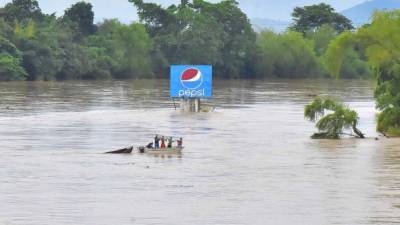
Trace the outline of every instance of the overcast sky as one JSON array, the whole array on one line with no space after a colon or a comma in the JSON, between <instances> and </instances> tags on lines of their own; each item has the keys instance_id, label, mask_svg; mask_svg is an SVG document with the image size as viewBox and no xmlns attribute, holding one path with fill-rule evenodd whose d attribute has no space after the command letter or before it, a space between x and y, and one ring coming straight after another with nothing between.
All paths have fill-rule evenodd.
<instances>
[{"instance_id":1,"label":"overcast sky","mask_svg":"<svg viewBox=\"0 0 400 225\"><path fill-rule=\"evenodd\" d=\"M258 17L279 20L290 20L290 15L294 7L314 4L322 2L330 4L339 11L343 10L367 0L329 0L325 1L317 0L239 0L240 6L247 14L250 18L254 18ZM85 0L88 2L92 2L96 16L96 20L99 21L105 18L118 18L123 21L126 22L137 20L136 11L132 4L127 1L129 0ZM59 15L62 15L65 9L79 0L39 0L40 6L44 12L49 13L55 12ZM145 2L155 2L167 5L180 2L180 0L145 0ZM1 7L12 0L0 0ZM209 0L214 2L219 0Z\"/></svg>"}]
</instances>

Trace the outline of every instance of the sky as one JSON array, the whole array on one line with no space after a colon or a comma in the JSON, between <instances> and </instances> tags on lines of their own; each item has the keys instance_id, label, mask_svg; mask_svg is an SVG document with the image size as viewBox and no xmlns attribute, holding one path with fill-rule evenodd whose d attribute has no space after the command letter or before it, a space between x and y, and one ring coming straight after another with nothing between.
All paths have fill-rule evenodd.
<instances>
[{"instance_id":1,"label":"sky","mask_svg":"<svg viewBox=\"0 0 400 225\"><path fill-rule=\"evenodd\" d=\"M245 0L238 0L240 6L249 18L263 18L277 20L290 21L290 15L294 7L316 4L323 2L330 4L339 12L367 0L327 0L325 1L319 0ZM94 7L96 17L96 21L100 21L106 18L117 18L124 22L129 22L138 20L137 14L133 4L128 2L128 0L86 0L86 2L90 2ZM39 0L40 6L45 13L57 13L57 15L62 15L65 9L79 0ZM145 0L145 2L154 2L166 5L175 3L176 4L180 2L180 0ZM0 0L0 6L3 6L7 3L12 1L10 0ZM208 1L215 2L219 0L210 0Z\"/></svg>"}]
</instances>

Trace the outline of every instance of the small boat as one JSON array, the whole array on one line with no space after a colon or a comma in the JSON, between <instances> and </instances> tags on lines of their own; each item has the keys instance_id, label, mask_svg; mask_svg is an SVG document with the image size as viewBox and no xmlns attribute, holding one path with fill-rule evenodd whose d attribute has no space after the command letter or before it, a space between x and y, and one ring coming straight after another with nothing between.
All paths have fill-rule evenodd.
<instances>
[{"instance_id":1,"label":"small boat","mask_svg":"<svg viewBox=\"0 0 400 225\"><path fill-rule=\"evenodd\" d=\"M138 150L139 153L145 153L155 155L166 155L181 154L184 147L180 147L164 148L154 149L156 148L139 147Z\"/></svg>"},{"instance_id":2,"label":"small boat","mask_svg":"<svg viewBox=\"0 0 400 225\"><path fill-rule=\"evenodd\" d=\"M122 149L109 152L104 153L106 154L128 154L132 153L133 149L133 146L125 148Z\"/></svg>"}]
</instances>

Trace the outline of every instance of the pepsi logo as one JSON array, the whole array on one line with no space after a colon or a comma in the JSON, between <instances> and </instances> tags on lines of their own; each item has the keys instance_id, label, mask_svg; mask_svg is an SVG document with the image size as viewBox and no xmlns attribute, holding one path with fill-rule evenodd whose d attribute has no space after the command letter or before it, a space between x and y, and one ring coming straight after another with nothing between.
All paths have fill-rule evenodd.
<instances>
[{"instance_id":1,"label":"pepsi logo","mask_svg":"<svg viewBox=\"0 0 400 225\"><path fill-rule=\"evenodd\" d=\"M180 77L181 79L182 86L188 89L196 89L200 87L202 85L203 81L203 76L200 70L196 68L189 68L185 70L184 70Z\"/></svg>"}]
</instances>

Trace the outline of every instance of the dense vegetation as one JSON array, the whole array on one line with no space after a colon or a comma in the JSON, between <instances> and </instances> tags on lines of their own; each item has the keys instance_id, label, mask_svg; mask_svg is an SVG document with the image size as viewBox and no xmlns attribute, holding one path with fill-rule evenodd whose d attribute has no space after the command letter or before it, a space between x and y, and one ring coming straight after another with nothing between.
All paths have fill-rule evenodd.
<instances>
[{"instance_id":1,"label":"dense vegetation","mask_svg":"<svg viewBox=\"0 0 400 225\"><path fill-rule=\"evenodd\" d=\"M36 0L14 0L0 9L0 80L49 80L94 79L167 78L170 64L210 64L214 66L215 76L219 78L327 78L332 68L325 63L330 56L326 51L331 42L335 42L338 35L345 31L353 29L350 21L336 12L328 5L322 4L295 9L293 13L294 25L285 33L275 33L271 31L256 33L253 29L248 18L240 9L235 0L226 0L214 4L203 0L182 0L180 5L172 5L166 8L154 3L146 3L141 0L128 0L137 7L141 23L123 24L116 20L106 20L98 24L94 24L94 14L91 3L78 2L66 10L63 16L47 15L42 12ZM354 45L346 45L342 55L343 63L338 72L343 78L369 78L371 74L370 66L367 62L364 46Z\"/></svg>"},{"instance_id":2,"label":"dense vegetation","mask_svg":"<svg viewBox=\"0 0 400 225\"><path fill-rule=\"evenodd\" d=\"M377 107L381 112L378 116L378 125L377 130L391 136L400 136L400 44L400 10L393 11L377 12L373 16L371 24L365 26L359 29L355 32L345 32L332 41L326 53L327 63L330 73L336 77L340 77L340 72L345 60L346 49L352 46L359 46L357 47L364 50L362 52L368 60L369 64L373 66L374 75L377 81L377 86L375 92L375 96L377 103Z\"/></svg>"}]
</instances>

